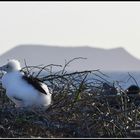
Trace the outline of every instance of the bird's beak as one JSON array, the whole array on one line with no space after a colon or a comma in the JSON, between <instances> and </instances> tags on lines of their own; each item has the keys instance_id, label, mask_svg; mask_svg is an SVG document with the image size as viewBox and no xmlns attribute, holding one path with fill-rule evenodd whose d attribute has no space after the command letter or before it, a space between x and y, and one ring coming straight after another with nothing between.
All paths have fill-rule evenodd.
<instances>
[{"instance_id":1,"label":"bird's beak","mask_svg":"<svg viewBox=\"0 0 140 140\"><path fill-rule=\"evenodd\" d=\"M0 71L6 71L6 65L2 65L4 66L0 67Z\"/></svg>"}]
</instances>

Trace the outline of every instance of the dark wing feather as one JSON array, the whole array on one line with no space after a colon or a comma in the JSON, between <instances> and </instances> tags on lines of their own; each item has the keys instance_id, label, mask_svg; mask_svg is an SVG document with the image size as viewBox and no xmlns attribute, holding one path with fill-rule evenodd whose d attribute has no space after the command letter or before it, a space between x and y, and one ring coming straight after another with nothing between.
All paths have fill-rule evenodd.
<instances>
[{"instance_id":1,"label":"dark wing feather","mask_svg":"<svg viewBox=\"0 0 140 140\"><path fill-rule=\"evenodd\" d=\"M42 81L41 81L37 78L30 76L23 75L22 78L30 84L36 89L40 91L41 93L46 94L47 94L45 90L43 89L41 85Z\"/></svg>"},{"instance_id":2,"label":"dark wing feather","mask_svg":"<svg viewBox=\"0 0 140 140\"><path fill-rule=\"evenodd\" d=\"M14 96L13 98L16 100L20 101L24 101L23 100Z\"/></svg>"}]
</instances>

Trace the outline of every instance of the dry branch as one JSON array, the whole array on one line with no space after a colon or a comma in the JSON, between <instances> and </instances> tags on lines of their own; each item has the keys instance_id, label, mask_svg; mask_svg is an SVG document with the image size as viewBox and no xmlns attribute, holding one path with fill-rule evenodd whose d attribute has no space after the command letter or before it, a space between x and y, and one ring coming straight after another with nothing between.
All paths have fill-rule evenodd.
<instances>
[{"instance_id":1,"label":"dry branch","mask_svg":"<svg viewBox=\"0 0 140 140\"><path fill-rule=\"evenodd\" d=\"M36 110L36 112L26 109L15 109L13 103L5 96L5 91L1 86L0 91L0 137L29 138L37 137L50 138L71 137L69 138L82 137L121 137L140 137L139 133L133 133L132 129L133 130L138 129L138 125L140 121L140 109L138 105L133 100L129 101L130 96L119 86L115 87L115 85L106 80L107 76L99 70L90 70L71 72L67 73L66 68L70 63L80 58L75 58L66 63L65 62L65 66L56 65L52 64L45 66L27 66L26 61L23 71L27 72L28 76L30 74L33 76L34 69L38 69L37 70L34 76L47 83L48 87L52 90L52 105L48 109L44 111L40 110ZM54 72L52 68L56 66L61 67L60 71ZM39 76L44 70L48 74L42 77L43 76ZM104 83L108 84L107 88L104 87ZM115 82L119 85L117 81Z\"/></svg>"}]
</instances>

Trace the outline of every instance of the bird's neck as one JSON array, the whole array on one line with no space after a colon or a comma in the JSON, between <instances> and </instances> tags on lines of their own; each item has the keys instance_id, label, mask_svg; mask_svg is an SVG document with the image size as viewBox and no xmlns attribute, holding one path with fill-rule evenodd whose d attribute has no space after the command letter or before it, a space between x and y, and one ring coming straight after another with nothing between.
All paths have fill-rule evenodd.
<instances>
[{"instance_id":1,"label":"bird's neck","mask_svg":"<svg viewBox=\"0 0 140 140\"><path fill-rule=\"evenodd\" d=\"M15 73L20 73L22 71L18 70L14 71L16 70L14 70L12 71L6 72L6 74L10 74L8 75Z\"/></svg>"}]
</instances>

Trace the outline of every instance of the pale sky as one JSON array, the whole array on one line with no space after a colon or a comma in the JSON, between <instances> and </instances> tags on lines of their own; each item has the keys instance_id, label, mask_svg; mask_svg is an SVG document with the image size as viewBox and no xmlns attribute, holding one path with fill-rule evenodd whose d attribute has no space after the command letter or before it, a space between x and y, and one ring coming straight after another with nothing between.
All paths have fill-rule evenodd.
<instances>
[{"instance_id":1,"label":"pale sky","mask_svg":"<svg viewBox=\"0 0 140 140\"><path fill-rule=\"evenodd\" d=\"M140 58L140 2L77 2L22 2L0 2L0 54L1 54L14 47L21 44L40 44L47 45L70 46L83 46L87 45L92 47L107 48L123 47L137 58Z\"/></svg>"}]
</instances>

